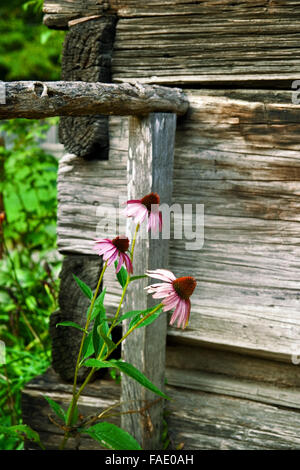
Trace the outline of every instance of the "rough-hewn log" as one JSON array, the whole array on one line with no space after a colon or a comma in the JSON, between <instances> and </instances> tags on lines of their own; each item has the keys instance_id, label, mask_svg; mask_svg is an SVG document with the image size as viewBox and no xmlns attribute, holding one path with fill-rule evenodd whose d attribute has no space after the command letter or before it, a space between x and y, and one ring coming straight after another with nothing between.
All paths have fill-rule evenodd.
<instances>
[{"instance_id":1,"label":"rough-hewn log","mask_svg":"<svg viewBox=\"0 0 300 470\"><path fill-rule=\"evenodd\" d=\"M110 15L102 17L74 20L73 24L65 38L63 50L61 79L68 81L99 82L111 82L111 58L115 29L116 18ZM91 116L65 116L61 117L59 127L59 137L68 152L87 158L108 159L108 117L101 115L93 115Z\"/></svg>"},{"instance_id":2,"label":"rough-hewn log","mask_svg":"<svg viewBox=\"0 0 300 470\"><path fill-rule=\"evenodd\" d=\"M159 192L162 202L170 204L172 195L172 179L174 146L176 123L176 115L158 113L142 119L135 117L129 119L129 141L128 164L128 199L138 199L152 191ZM136 330L123 347L123 354L126 361L132 363L160 388L164 388L166 324L166 315L162 314L152 325ZM136 437L143 448L148 449L159 448L161 431L163 404L162 400L150 408L148 413L143 416L135 414L122 415L122 426ZM147 237L137 240L134 262L134 273L139 274L144 273L147 269L166 268L168 264L168 240L156 240ZM139 408L143 400L152 401L157 397L125 375L122 379L122 399L124 403L124 411L128 410L128 404L133 399L135 408ZM152 307L154 300L142 289L147 285L148 280L143 279L132 284L129 288L126 303L127 310ZM129 219L129 231L132 232L133 224ZM125 332L129 326L126 321Z\"/></svg>"},{"instance_id":3,"label":"rough-hewn log","mask_svg":"<svg viewBox=\"0 0 300 470\"><path fill-rule=\"evenodd\" d=\"M53 116L86 116L94 114L117 115L146 115L152 112L172 112L180 115L185 113L188 108L188 102L181 89L156 86L144 86L140 84L113 84L78 82L67 82L63 81L51 82L19 81L21 82L5 82L6 94L6 104L0 104L0 118L5 119L21 117L26 118L40 119Z\"/></svg>"}]
</instances>

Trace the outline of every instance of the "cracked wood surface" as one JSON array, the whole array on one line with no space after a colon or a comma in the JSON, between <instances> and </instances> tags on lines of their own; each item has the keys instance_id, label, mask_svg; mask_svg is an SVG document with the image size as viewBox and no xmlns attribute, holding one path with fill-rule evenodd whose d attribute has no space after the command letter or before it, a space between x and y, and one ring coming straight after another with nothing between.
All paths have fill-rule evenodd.
<instances>
[{"instance_id":1,"label":"cracked wood surface","mask_svg":"<svg viewBox=\"0 0 300 470\"><path fill-rule=\"evenodd\" d=\"M21 81L17 82L5 82L6 104L0 104L0 119L24 118L40 119L53 116L86 116L94 114L117 115L146 115L152 112L171 112L183 114L187 111L188 103L183 92L179 89L156 86L145 86L138 84L116 84L62 81L52 82Z\"/></svg>"}]
</instances>

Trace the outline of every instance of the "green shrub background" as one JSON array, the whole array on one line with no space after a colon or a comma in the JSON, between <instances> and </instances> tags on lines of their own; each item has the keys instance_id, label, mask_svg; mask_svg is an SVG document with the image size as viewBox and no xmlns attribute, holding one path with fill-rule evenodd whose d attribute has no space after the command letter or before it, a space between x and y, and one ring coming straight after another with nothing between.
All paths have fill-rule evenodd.
<instances>
[{"instance_id":1,"label":"green shrub background","mask_svg":"<svg viewBox=\"0 0 300 470\"><path fill-rule=\"evenodd\" d=\"M0 366L0 427L13 425L22 423L20 401L21 391L25 384L35 376L44 372L50 364L50 342L48 332L49 315L57 308L58 278L61 262L56 250L56 211L57 207L56 184L58 162L56 157L44 151L41 146L49 127L57 122L55 118L42 121L19 119L0 122L0 134L4 140L0 146L0 212L5 211L5 220L0 227L0 338L6 345L6 364ZM0 6L0 80L6 81L17 80L58 80L60 76L60 58L64 36L64 31L51 31L42 25L42 0L23 1L11 0ZM0 433L0 450L22 449L24 441L5 435Z\"/></svg>"}]
</instances>

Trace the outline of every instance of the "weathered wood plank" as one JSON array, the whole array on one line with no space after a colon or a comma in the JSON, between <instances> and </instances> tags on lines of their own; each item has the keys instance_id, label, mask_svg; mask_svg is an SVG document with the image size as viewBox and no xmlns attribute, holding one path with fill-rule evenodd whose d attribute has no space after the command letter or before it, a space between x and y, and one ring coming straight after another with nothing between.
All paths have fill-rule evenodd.
<instances>
[{"instance_id":1,"label":"weathered wood plank","mask_svg":"<svg viewBox=\"0 0 300 470\"><path fill-rule=\"evenodd\" d=\"M251 400L230 397L220 394L193 391L185 389L178 389L169 386L167 390L173 399L167 405L167 409L170 413L167 420L173 447L183 443L185 449L190 450L194 449L209 450L279 450L298 449L300 445L299 433L300 419L300 412L293 410L256 402Z\"/></svg>"},{"instance_id":2,"label":"weathered wood plank","mask_svg":"<svg viewBox=\"0 0 300 470\"><path fill-rule=\"evenodd\" d=\"M136 80L148 83L170 84L224 82L231 81L274 81L294 80L299 70L299 34L300 14L299 5L292 2L272 2L271 8L266 1L250 2L237 1L233 3L228 1L182 2L152 2L143 4L137 0L116 2L117 13L120 18L118 22L113 61L113 79L118 82Z\"/></svg>"},{"instance_id":3,"label":"weathered wood plank","mask_svg":"<svg viewBox=\"0 0 300 470\"><path fill-rule=\"evenodd\" d=\"M273 387L281 388L289 390L300 390L300 369L295 364L289 363L278 362L253 356L243 355L230 351L202 347L198 344L197 346L185 345L179 344L173 337L168 337L166 353L166 365L167 369L179 369L183 374L191 370L194 374L197 370L198 378L204 372L217 377L221 375L226 377L258 384L264 384ZM188 388L188 381L183 381L181 385L185 384Z\"/></svg>"},{"instance_id":4,"label":"weathered wood plank","mask_svg":"<svg viewBox=\"0 0 300 470\"><path fill-rule=\"evenodd\" d=\"M169 114L157 113L143 119L132 117L129 122L128 179L128 199L138 199L151 192L157 192L165 203L170 203L172 192L172 179L176 116ZM164 386L166 324L166 315L161 315L153 324L135 331L123 346L123 355L125 360L133 364L142 372L157 386L162 390ZM124 428L134 435L144 449L150 449L159 448L162 422L163 403L161 399L159 402L151 407L148 415L123 415L121 421ZM168 266L168 240L156 240L152 238L140 237L136 245L134 263L134 272L138 274L143 273L148 269L154 269ZM156 304L143 288L147 285L147 280L143 279L129 286L128 294L126 298L126 310L145 309ZM126 401L133 400L136 408L142 400L153 401L157 397L128 377L122 376L122 399ZM133 223L129 219L128 224L129 232L133 233ZM127 331L129 322L125 323L125 331ZM125 412L129 406L124 405Z\"/></svg>"},{"instance_id":5,"label":"weathered wood plank","mask_svg":"<svg viewBox=\"0 0 300 470\"><path fill-rule=\"evenodd\" d=\"M198 13L206 14L223 15L235 14L238 17L247 13L254 16L265 16L267 12L269 15L281 13L283 17L295 14L298 8L298 4L293 0L286 0L283 5L282 0L273 0L271 8L266 0L252 0L250 3L243 0L236 0L234 3L230 0L208 0L204 2L191 0L155 0L150 2L144 3L139 0L110 0L110 4L111 8L115 9L120 17L170 16L185 15L192 15Z\"/></svg>"},{"instance_id":6,"label":"weathered wood plank","mask_svg":"<svg viewBox=\"0 0 300 470\"><path fill-rule=\"evenodd\" d=\"M115 84L79 82L66 82L62 81L52 82L21 82L5 82L6 98L6 104L0 104L0 119L6 119L18 117L38 119L54 116L86 116L95 114L116 115L146 115L152 112L171 112L183 114L187 111L188 103L182 91L178 89L155 86L145 86L138 84Z\"/></svg>"},{"instance_id":7,"label":"weathered wood plank","mask_svg":"<svg viewBox=\"0 0 300 470\"><path fill-rule=\"evenodd\" d=\"M223 374L215 374L202 371L186 370L183 371L176 368L166 368L166 378L168 385L176 387L189 389L221 395L246 399L261 403L282 406L287 408L300 409L299 399L300 395L300 388L295 389L280 387L263 383L259 383L234 377L227 376Z\"/></svg>"},{"instance_id":8,"label":"weathered wood plank","mask_svg":"<svg viewBox=\"0 0 300 470\"><path fill-rule=\"evenodd\" d=\"M50 28L57 29L61 29L65 30L68 29L68 23L73 20L84 17L104 15L108 12L108 1L104 0L44 0L43 11L45 14L43 19L43 23Z\"/></svg>"},{"instance_id":9,"label":"weathered wood plank","mask_svg":"<svg viewBox=\"0 0 300 470\"><path fill-rule=\"evenodd\" d=\"M191 322L185 332L170 327L168 333L174 340L207 344L291 362L291 353L300 353L299 322L298 267L299 249L299 195L300 191L299 164L299 106L292 104L291 91L253 90L186 90L190 105L187 115L178 121L175 146L173 203L186 204L204 204L205 222L204 245L201 251L185 251L185 240L170 240L170 268L178 275L196 275L199 284L192 298ZM64 189L60 197L64 202L64 219L59 228L59 245L62 250L92 254L90 239L94 238L99 218L95 217L97 207L112 203L116 209L119 203L118 196L126 197L126 169L128 138L127 118L111 117L110 122L110 162L97 162L97 169L91 163L85 170L70 157L70 168L60 178L60 187ZM108 273L105 282L108 286L107 300L111 311L117 306L119 292L112 273ZM71 200L69 184L77 185L76 201ZM70 172L72 166L77 169L73 177ZM106 236L100 229L99 236Z\"/></svg>"}]
</instances>

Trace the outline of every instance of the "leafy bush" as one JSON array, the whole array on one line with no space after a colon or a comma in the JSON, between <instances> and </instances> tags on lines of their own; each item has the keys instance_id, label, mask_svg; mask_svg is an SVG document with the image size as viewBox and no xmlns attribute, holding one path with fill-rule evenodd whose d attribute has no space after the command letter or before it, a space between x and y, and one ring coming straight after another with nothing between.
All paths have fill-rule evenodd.
<instances>
[{"instance_id":1,"label":"leafy bush","mask_svg":"<svg viewBox=\"0 0 300 470\"><path fill-rule=\"evenodd\" d=\"M10 2L1 2L0 11L0 79L5 81L14 80L55 80L59 79L60 73L60 57L65 32L59 31L52 31L42 24L42 14L41 9L43 1L38 0L34 0L26 2L22 0L10 0Z\"/></svg>"},{"instance_id":2,"label":"leafy bush","mask_svg":"<svg viewBox=\"0 0 300 470\"><path fill-rule=\"evenodd\" d=\"M48 321L50 313L56 309L60 260L55 249L56 241L56 193L57 159L40 148L40 144L53 120L43 122L20 119L6 122L0 126L0 132L5 133L6 145L0 147L0 166L1 172L0 193L3 199L6 218L2 225L3 231L1 242L2 259L0 259L0 339L6 344L6 365L0 367L0 425L14 425L20 423L21 416L20 403L20 392L26 382L44 371L50 364L50 345L48 333ZM16 437L0 435L0 448L18 448L20 440Z\"/></svg>"}]
</instances>

